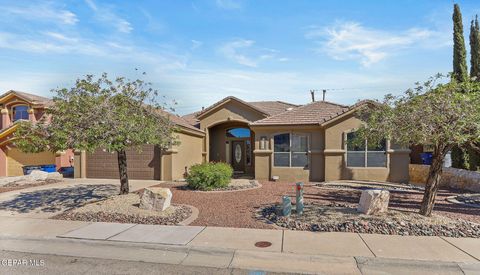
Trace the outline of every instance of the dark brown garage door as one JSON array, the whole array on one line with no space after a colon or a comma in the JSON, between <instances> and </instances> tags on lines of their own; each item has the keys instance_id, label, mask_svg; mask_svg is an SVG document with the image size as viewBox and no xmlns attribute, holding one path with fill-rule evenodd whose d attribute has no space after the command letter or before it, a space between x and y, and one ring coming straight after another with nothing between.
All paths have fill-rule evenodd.
<instances>
[{"instance_id":1,"label":"dark brown garage door","mask_svg":"<svg viewBox=\"0 0 480 275\"><path fill-rule=\"evenodd\" d=\"M161 165L160 160L161 152L162 151L152 145L143 145L141 153L134 149L129 149L126 151L127 155L127 165L128 175L130 179L149 179L160 180L160 173ZM98 150L91 154L87 154L87 178L99 178L118 179L119 177L117 157L117 153L104 152L103 150Z\"/></svg>"}]
</instances>

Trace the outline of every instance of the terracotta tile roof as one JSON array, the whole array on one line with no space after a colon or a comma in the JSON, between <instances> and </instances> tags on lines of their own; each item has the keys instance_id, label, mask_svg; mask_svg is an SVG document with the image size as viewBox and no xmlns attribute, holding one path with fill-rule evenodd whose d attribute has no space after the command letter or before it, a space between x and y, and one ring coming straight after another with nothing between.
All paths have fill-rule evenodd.
<instances>
[{"instance_id":1,"label":"terracotta tile roof","mask_svg":"<svg viewBox=\"0 0 480 275\"><path fill-rule=\"evenodd\" d=\"M190 124L195 126L199 124L199 120L196 117L199 112L200 111L192 113L185 115L181 117Z\"/></svg>"},{"instance_id":2,"label":"terracotta tile roof","mask_svg":"<svg viewBox=\"0 0 480 275\"><path fill-rule=\"evenodd\" d=\"M260 101L258 102L248 102L249 104L254 106L259 109L271 116L287 111L290 108L295 108L300 106L301 105L296 105L280 101Z\"/></svg>"},{"instance_id":3,"label":"terracotta tile roof","mask_svg":"<svg viewBox=\"0 0 480 275\"><path fill-rule=\"evenodd\" d=\"M200 133L204 133L205 132L201 130L188 122L183 118L175 114L173 114L165 110L159 109L160 110L156 110L162 115L165 115L169 117L169 118L175 125L189 129Z\"/></svg>"},{"instance_id":4,"label":"terracotta tile roof","mask_svg":"<svg viewBox=\"0 0 480 275\"><path fill-rule=\"evenodd\" d=\"M39 105L43 105L47 106L52 104L52 100L48 98L32 94L24 92L13 90L11 90L0 96L1 99L9 94L15 94L20 97L32 103L33 104Z\"/></svg>"},{"instance_id":5,"label":"terracotta tile roof","mask_svg":"<svg viewBox=\"0 0 480 275\"><path fill-rule=\"evenodd\" d=\"M181 117L177 115L171 113L170 118L175 124L189 129L192 130L203 133L205 132L203 131L191 124Z\"/></svg>"},{"instance_id":6,"label":"terracotta tile roof","mask_svg":"<svg viewBox=\"0 0 480 275\"><path fill-rule=\"evenodd\" d=\"M255 122L250 124L254 126L267 125L317 125L331 119L331 118L335 117L349 109L347 106L342 105L325 101L317 101L312 103L298 107L288 111L283 112Z\"/></svg>"}]
</instances>

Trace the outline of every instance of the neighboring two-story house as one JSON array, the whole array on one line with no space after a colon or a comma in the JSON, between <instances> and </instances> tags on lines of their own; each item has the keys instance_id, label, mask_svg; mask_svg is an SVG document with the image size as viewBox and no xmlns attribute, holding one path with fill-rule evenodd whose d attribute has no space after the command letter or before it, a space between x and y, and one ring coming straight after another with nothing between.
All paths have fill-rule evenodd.
<instances>
[{"instance_id":1,"label":"neighboring two-story house","mask_svg":"<svg viewBox=\"0 0 480 275\"><path fill-rule=\"evenodd\" d=\"M73 162L73 152L70 150L55 153L51 152L45 152L33 154L24 153L17 149L13 144L13 134L18 125L15 123L21 120L29 120L33 122L40 120L45 114L45 110L51 103L50 99L27 93L16 91L10 91L0 96L1 115L0 136L0 176L16 176L23 175L23 166L34 165L44 165L55 164L58 169L70 166Z\"/></svg>"}]
</instances>

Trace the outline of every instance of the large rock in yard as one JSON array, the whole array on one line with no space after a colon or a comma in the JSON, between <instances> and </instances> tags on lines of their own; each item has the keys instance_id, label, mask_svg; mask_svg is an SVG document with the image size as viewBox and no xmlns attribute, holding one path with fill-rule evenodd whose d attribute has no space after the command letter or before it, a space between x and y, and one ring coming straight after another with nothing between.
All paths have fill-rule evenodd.
<instances>
[{"instance_id":1,"label":"large rock in yard","mask_svg":"<svg viewBox=\"0 0 480 275\"><path fill-rule=\"evenodd\" d=\"M139 207L142 209L159 211L163 211L169 207L171 202L172 195L171 191L167 188L155 187L148 187L150 188L145 188L141 197Z\"/></svg>"},{"instance_id":2,"label":"large rock in yard","mask_svg":"<svg viewBox=\"0 0 480 275\"><path fill-rule=\"evenodd\" d=\"M389 195L389 191L383 190L364 190L361 195L359 205L356 211L369 215L373 215L387 212L388 208L390 193Z\"/></svg>"},{"instance_id":3,"label":"large rock in yard","mask_svg":"<svg viewBox=\"0 0 480 275\"><path fill-rule=\"evenodd\" d=\"M57 172L52 172L50 173L39 170L33 170L29 175L25 176L25 180L36 181L55 180L61 180L63 179L63 175Z\"/></svg>"},{"instance_id":4,"label":"large rock in yard","mask_svg":"<svg viewBox=\"0 0 480 275\"><path fill-rule=\"evenodd\" d=\"M47 180L61 180L63 179L63 175L61 173L57 172L50 172L52 173L48 173L47 178Z\"/></svg>"},{"instance_id":5,"label":"large rock in yard","mask_svg":"<svg viewBox=\"0 0 480 275\"><path fill-rule=\"evenodd\" d=\"M28 176L30 180L37 181L43 181L47 179L49 173L39 170L33 170Z\"/></svg>"}]
</instances>

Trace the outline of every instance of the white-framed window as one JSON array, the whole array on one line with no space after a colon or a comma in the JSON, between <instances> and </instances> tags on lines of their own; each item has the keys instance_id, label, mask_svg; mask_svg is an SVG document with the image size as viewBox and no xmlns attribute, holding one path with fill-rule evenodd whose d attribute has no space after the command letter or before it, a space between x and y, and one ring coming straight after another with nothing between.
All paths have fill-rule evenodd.
<instances>
[{"instance_id":1,"label":"white-framed window","mask_svg":"<svg viewBox=\"0 0 480 275\"><path fill-rule=\"evenodd\" d=\"M25 105L19 105L12 108L13 114L13 121L22 120L27 120L29 119L29 115L28 112L29 107Z\"/></svg>"},{"instance_id":2,"label":"white-framed window","mask_svg":"<svg viewBox=\"0 0 480 275\"><path fill-rule=\"evenodd\" d=\"M385 138L379 145L375 144L368 144L368 141L366 140L360 145L351 143L350 141L355 139L355 132L351 132L346 134L347 160L347 167L386 167L387 165L386 142Z\"/></svg>"},{"instance_id":3,"label":"white-framed window","mask_svg":"<svg viewBox=\"0 0 480 275\"><path fill-rule=\"evenodd\" d=\"M284 133L280 134L274 135L274 167L308 167L308 135L304 134L296 133Z\"/></svg>"}]
</instances>

